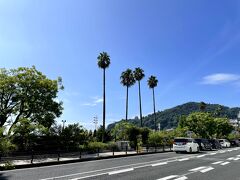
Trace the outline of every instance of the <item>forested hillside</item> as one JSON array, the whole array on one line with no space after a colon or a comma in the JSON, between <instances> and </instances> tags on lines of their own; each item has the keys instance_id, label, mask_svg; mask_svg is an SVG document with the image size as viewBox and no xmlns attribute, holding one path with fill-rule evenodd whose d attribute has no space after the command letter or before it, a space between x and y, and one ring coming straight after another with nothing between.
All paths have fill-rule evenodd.
<instances>
[{"instance_id":1,"label":"forested hillside","mask_svg":"<svg viewBox=\"0 0 240 180\"><path fill-rule=\"evenodd\" d=\"M176 127L178 123L180 117L184 115L188 115L193 112L201 111L200 107L201 105L200 103L194 102L191 102L177 106L173 108L167 109L163 111L158 111L156 114L157 119L157 123L161 122L160 123L161 125L161 129L168 129ZM222 117L226 117L232 119L237 118L237 115L240 110L240 108L239 107L231 108L217 104L206 104L206 108L202 111L215 114L217 116ZM143 117L143 125L153 129L154 127L154 118L153 114L150 114L150 115ZM137 116L135 119L130 119L129 121L133 123L133 124L140 125L140 121ZM108 125L108 129L110 129L114 127L116 123L115 123Z\"/></svg>"}]
</instances>

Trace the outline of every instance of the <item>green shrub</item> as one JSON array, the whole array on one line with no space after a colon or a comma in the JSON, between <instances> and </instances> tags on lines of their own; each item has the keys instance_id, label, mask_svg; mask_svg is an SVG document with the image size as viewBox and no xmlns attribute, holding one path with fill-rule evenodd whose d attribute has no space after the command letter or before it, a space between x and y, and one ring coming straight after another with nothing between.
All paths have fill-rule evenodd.
<instances>
[{"instance_id":1,"label":"green shrub","mask_svg":"<svg viewBox=\"0 0 240 180\"><path fill-rule=\"evenodd\" d=\"M95 151L99 149L100 150L106 149L107 148L107 144L100 142L90 142L87 147L88 147L88 150L93 151Z\"/></svg>"}]
</instances>

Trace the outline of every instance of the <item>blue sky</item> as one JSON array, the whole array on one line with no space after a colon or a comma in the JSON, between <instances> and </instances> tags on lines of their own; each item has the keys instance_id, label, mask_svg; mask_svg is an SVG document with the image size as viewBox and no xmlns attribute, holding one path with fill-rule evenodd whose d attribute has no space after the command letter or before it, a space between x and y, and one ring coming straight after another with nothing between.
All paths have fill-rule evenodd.
<instances>
[{"instance_id":1,"label":"blue sky","mask_svg":"<svg viewBox=\"0 0 240 180\"><path fill-rule=\"evenodd\" d=\"M125 97L126 89L120 85L120 73L128 68L142 67L145 71L146 77L142 83L143 112L145 116L152 112L152 95L147 85L147 78L151 75L157 76L159 82L156 92L156 102L157 110L163 110L190 101L203 101L209 103L218 103L232 107L239 106L240 90L240 9L240 0L194 0L149 0L114 0L23 0L19 1L11 0L0 0L0 57L1 67L14 68L21 66L34 66L52 79L62 76L65 90L60 93L58 98L64 102L64 111L62 117L58 120L66 119L68 123L78 122L87 128L94 128L93 117L97 114L100 124L102 117L102 71L97 66L97 57L100 52L104 51L108 52L111 58L111 65L107 72L107 82L106 86L107 98L107 124L124 118L125 110ZM137 86L130 88L129 110L130 118L139 115L138 105Z\"/></svg>"}]
</instances>

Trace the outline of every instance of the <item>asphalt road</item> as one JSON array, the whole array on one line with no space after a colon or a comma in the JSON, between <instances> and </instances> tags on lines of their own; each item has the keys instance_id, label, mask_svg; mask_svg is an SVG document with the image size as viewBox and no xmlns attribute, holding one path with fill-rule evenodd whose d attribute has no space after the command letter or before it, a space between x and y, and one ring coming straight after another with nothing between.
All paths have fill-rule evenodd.
<instances>
[{"instance_id":1,"label":"asphalt road","mask_svg":"<svg viewBox=\"0 0 240 180\"><path fill-rule=\"evenodd\" d=\"M114 159L101 160L86 162L68 164L34 168L5 171L0 172L0 179L3 180L78 180L83 179L90 180L88 179L113 180L135 180L184 180L188 179L197 180L240 180L240 148L233 148L229 149L225 149L217 151L209 151L204 153L192 154L177 154L173 152L167 153L152 154L140 156L129 157Z\"/></svg>"}]
</instances>

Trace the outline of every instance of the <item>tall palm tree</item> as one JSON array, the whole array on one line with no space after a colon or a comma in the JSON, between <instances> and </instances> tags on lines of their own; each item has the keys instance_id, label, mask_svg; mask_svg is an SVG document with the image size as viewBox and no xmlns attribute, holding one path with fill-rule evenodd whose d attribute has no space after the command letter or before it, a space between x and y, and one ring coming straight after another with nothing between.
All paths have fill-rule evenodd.
<instances>
[{"instance_id":1,"label":"tall palm tree","mask_svg":"<svg viewBox=\"0 0 240 180\"><path fill-rule=\"evenodd\" d=\"M133 84L134 86L135 80L134 75L131 69L127 69L126 71L122 72L121 76L120 77L121 83L122 85L127 87L126 102L126 122L128 119L128 92L129 86L130 88Z\"/></svg>"},{"instance_id":2,"label":"tall palm tree","mask_svg":"<svg viewBox=\"0 0 240 180\"><path fill-rule=\"evenodd\" d=\"M145 77L144 70L138 67L139 68L135 68L134 75L135 80L138 81L139 95L139 101L140 117L140 122L142 128L143 126L142 117L142 113L141 98L141 88L140 81Z\"/></svg>"},{"instance_id":3,"label":"tall palm tree","mask_svg":"<svg viewBox=\"0 0 240 180\"><path fill-rule=\"evenodd\" d=\"M158 82L158 81L155 76L150 76L148 80L148 84L149 88L151 88L153 91L153 101L154 115L154 120L155 132L157 129L156 118L155 103L155 95L154 88L157 86Z\"/></svg>"},{"instance_id":4,"label":"tall palm tree","mask_svg":"<svg viewBox=\"0 0 240 180\"><path fill-rule=\"evenodd\" d=\"M97 58L97 63L99 68L103 69L103 131L102 140L104 143L105 139L105 125L106 109L106 105L105 88L105 74L106 68L108 68L110 64L110 57L106 52L102 52L102 54L101 52Z\"/></svg>"}]
</instances>

